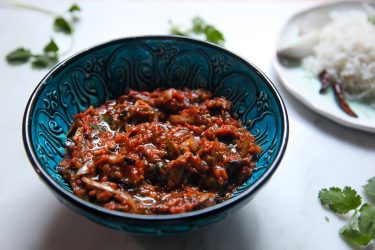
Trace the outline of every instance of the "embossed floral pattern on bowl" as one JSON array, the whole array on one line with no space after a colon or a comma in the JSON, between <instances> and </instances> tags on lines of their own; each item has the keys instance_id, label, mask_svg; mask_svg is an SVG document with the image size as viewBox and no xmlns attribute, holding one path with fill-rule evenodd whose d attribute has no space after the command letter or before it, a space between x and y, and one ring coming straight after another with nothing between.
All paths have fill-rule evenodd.
<instances>
[{"instance_id":1,"label":"embossed floral pattern on bowl","mask_svg":"<svg viewBox=\"0 0 375 250\"><path fill-rule=\"evenodd\" d=\"M81 52L56 66L38 85L31 97L25 111L23 132L25 148L31 162L38 174L60 201L79 213L98 223L114 228L138 233L153 234L166 234L186 231L215 222L225 217L229 212L246 204L275 171L280 162L286 148L288 132L287 114L282 100L277 91L267 77L251 64L221 47L192 39L172 36L152 36L115 40ZM129 214L108 210L80 199L73 194L69 186L62 178L58 171L57 167L65 152L66 133L73 120L73 115L83 111L91 105L99 106L106 100L118 97L129 89L144 90L151 90L158 88L206 88L218 96L224 96L232 101L234 112L263 148L253 175L235 192L230 200L212 207L179 215L161 215L153 216Z\"/></svg>"}]
</instances>

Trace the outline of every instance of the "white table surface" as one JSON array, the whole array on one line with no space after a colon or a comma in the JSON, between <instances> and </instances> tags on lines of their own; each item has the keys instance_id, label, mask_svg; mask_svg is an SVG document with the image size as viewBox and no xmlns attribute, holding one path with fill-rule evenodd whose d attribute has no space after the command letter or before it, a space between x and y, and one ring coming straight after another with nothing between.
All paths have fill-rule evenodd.
<instances>
[{"instance_id":1,"label":"white table surface","mask_svg":"<svg viewBox=\"0 0 375 250\"><path fill-rule=\"evenodd\" d=\"M51 19L41 14L11 9L0 8L0 139L1 170L0 179L0 249L191 249L352 249L337 233L345 221L322 208L317 198L318 191L323 187L351 185L363 194L361 186L371 177L375 175L375 135L345 128L325 119L304 107L281 87L271 67L271 59L278 34L282 26L292 14L315 3L310 1L276 2L233 2L164 2L80 1L83 10L81 21L76 29L75 44L69 54L113 38L146 34L166 34L168 30L168 19L187 25L193 16L199 15L222 30L227 39L226 47L253 62L271 78L283 96L289 113L290 127L289 143L284 159L271 180L248 205L235 214L218 223L193 232L167 237L147 237L135 236L98 225L76 214L58 202L37 176L27 158L22 143L21 129L23 112L28 98L38 82L48 70L32 70L29 65L10 67L3 59L7 52L19 46L26 46L40 51L51 35ZM69 5L70 1L35 1L32 2L61 12ZM66 45L66 38L57 35L60 44ZM365 249L375 249L373 244ZM330 218L329 224L325 219L325 215Z\"/></svg>"}]
</instances>

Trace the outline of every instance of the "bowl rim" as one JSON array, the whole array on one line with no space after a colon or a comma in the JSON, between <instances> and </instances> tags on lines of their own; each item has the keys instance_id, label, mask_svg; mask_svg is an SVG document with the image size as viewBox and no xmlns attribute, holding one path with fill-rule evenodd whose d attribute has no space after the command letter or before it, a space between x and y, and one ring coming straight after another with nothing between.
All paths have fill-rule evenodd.
<instances>
[{"instance_id":1,"label":"bowl rim","mask_svg":"<svg viewBox=\"0 0 375 250\"><path fill-rule=\"evenodd\" d=\"M23 143L26 153L31 164L36 172L43 181L47 185L58 194L75 205L83 209L100 216L113 217L112 219L118 219L131 221L135 223L141 221L171 222L176 221L189 221L198 217L216 214L238 204L242 201L256 193L270 178L274 173L281 161L286 150L289 134L288 114L283 101L278 91L268 77L257 67L252 63L232 52L218 45L208 42L186 37L173 35L146 35L144 36L136 36L113 39L90 47L82 50L76 53L54 66L38 84L33 91L27 103L24 114L22 124L22 131ZM266 82L276 98L282 115L282 120L283 128L280 148L274 160L270 166L257 181L240 194L221 203L203 209L179 214L151 215L134 214L110 210L90 202L84 200L62 188L43 168L31 144L30 124L32 111L34 110L38 95L46 86L45 82L53 75L63 69L65 65L76 60L80 56L85 55L100 48L114 45L120 43L132 41L153 40L164 40L179 40L195 44L207 46L232 56L254 70Z\"/></svg>"}]
</instances>

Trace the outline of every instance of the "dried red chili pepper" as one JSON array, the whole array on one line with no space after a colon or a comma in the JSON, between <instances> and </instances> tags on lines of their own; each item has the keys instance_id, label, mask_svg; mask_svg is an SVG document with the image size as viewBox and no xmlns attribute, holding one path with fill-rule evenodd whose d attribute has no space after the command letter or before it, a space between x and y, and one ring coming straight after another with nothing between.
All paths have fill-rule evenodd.
<instances>
[{"instance_id":1,"label":"dried red chili pepper","mask_svg":"<svg viewBox=\"0 0 375 250\"><path fill-rule=\"evenodd\" d=\"M326 70L324 70L319 74L319 78L322 84L321 89L319 91L320 94L322 94L326 93L327 90L331 84L330 78L328 72L327 74Z\"/></svg>"},{"instance_id":2,"label":"dried red chili pepper","mask_svg":"<svg viewBox=\"0 0 375 250\"><path fill-rule=\"evenodd\" d=\"M319 78L322 84L321 88L319 91L320 95L326 93L327 89L332 85L332 86L336 100L340 108L347 114L353 117L358 117L350 107L346 100L341 83L335 80L332 82L329 75L326 70L324 70L319 74Z\"/></svg>"},{"instance_id":3,"label":"dried red chili pepper","mask_svg":"<svg viewBox=\"0 0 375 250\"><path fill-rule=\"evenodd\" d=\"M341 109L347 114L353 117L358 117L350 107L345 98L342 86L338 81L333 81L333 85L332 85L336 99Z\"/></svg>"}]
</instances>

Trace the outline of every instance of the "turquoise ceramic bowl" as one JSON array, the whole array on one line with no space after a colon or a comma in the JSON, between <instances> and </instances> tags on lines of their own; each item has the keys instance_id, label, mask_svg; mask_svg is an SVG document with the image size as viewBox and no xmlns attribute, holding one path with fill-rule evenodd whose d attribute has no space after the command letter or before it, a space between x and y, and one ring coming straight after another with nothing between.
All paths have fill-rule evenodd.
<instances>
[{"instance_id":1,"label":"turquoise ceramic bowl","mask_svg":"<svg viewBox=\"0 0 375 250\"><path fill-rule=\"evenodd\" d=\"M280 163L287 145L288 131L287 114L282 99L272 83L258 68L236 55L216 45L192 39L172 36L147 36L121 39L105 43L83 51L57 65L38 85L32 94L26 107L23 124L23 136L26 152L36 172L60 201L78 213L96 222L112 228L143 234L167 234L187 231L219 221L251 200L254 195L270 178ZM232 101L235 113L263 148L253 175L234 193L232 198L220 204L200 210L176 215L138 215L108 210L83 200L75 196L56 168L63 157L67 130L72 122L73 115L83 111L91 105L98 106L108 99L116 98L129 89L144 90L152 90L159 87L164 88L206 88L218 96L224 96Z\"/></svg>"}]
</instances>

